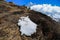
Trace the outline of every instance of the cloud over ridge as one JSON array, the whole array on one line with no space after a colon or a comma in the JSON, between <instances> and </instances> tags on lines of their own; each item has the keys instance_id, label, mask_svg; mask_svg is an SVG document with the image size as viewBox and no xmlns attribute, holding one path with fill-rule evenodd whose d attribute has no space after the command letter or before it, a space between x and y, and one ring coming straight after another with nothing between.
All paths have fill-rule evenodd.
<instances>
[{"instance_id":1,"label":"cloud over ridge","mask_svg":"<svg viewBox=\"0 0 60 40\"><path fill-rule=\"evenodd\" d=\"M58 6L53 6L50 4L42 4L40 5L39 3L38 5L34 5L30 6L30 9L36 11L41 12L49 16L55 20L58 21L60 20L60 7Z\"/></svg>"}]
</instances>

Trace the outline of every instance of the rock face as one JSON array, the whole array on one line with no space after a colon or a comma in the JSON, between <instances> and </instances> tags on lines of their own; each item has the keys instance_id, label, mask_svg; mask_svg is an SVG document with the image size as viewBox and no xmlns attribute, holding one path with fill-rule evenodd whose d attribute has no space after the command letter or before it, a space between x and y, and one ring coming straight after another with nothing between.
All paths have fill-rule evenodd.
<instances>
[{"instance_id":1,"label":"rock face","mask_svg":"<svg viewBox=\"0 0 60 40\"><path fill-rule=\"evenodd\" d=\"M53 18L51 18L46 15L39 12L38 12L31 10L28 9L24 6L19 6L15 5L10 2L11 3L7 3L3 1L2 2L0 1L1 2L0 5L0 40L60 40L60 24L56 22L53 20L51 19ZM30 36L22 35L21 36L21 32L19 30L19 26L17 25L18 21L18 19L22 16L29 16L29 17L32 21L38 25L36 30L38 31Z\"/></svg>"}]
</instances>

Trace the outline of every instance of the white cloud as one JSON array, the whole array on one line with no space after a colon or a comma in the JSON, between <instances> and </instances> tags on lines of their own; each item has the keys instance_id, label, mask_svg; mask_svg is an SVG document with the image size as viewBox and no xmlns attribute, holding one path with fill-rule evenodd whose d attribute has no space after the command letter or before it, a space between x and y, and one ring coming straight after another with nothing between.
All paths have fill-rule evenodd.
<instances>
[{"instance_id":1,"label":"white cloud","mask_svg":"<svg viewBox=\"0 0 60 40\"><path fill-rule=\"evenodd\" d=\"M36 24L30 20L31 19L27 16L28 17L21 17L18 22L18 25L21 26L20 32L21 30L21 35L26 34L24 35L30 36L32 36L30 35L36 32L37 24Z\"/></svg>"},{"instance_id":2,"label":"white cloud","mask_svg":"<svg viewBox=\"0 0 60 40\"><path fill-rule=\"evenodd\" d=\"M50 4L44 4L40 5L34 5L30 7L31 10L35 10L36 11L41 12L49 16L55 20L56 19L57 19L56 22L59 18L60 20L60 7L58 6L53 6Z\"/></svg>"}]
</instances>

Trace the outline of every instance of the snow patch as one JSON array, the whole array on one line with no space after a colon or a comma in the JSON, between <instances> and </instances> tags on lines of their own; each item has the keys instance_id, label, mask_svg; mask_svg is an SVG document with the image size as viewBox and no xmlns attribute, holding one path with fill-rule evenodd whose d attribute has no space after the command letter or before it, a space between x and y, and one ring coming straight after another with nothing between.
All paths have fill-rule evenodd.
<instances>
[{"instance_id":1,"label":"snow patch","mask_svg":"<svg viewBox=\"0 0 60 40\"><path fill-rule=\"evenodd\" d=\"M30 20L31 19L27 16L28 17L20 17L19 22L18 20L18 24L20 27L21 35L26 34L24 35L30 36L32 36L30 35L36 32L37 24L36 24Z\"/></svg>"}]
</instances>

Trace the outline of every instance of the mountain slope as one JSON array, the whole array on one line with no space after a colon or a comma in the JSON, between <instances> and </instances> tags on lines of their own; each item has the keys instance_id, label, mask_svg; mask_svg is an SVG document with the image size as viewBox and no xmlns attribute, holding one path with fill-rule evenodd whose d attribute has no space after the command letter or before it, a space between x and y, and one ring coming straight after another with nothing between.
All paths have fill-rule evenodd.
<instances>
[{"instance_id":1,"label":"mountain slope","mask_svg":"<svg viewBox=\"0 0 60 40\"><path fill-rule=\"evenodd\" d=\"M14 4L10 2L11 3L7 3L4 1L0 1L1 2L0 5L0 40L60 40L59 36L60 38L60 26L56 21L52 20L53 19L48 16L39 12L37 12L32 10L26 9L28 8L24 6L20 6L14 5ZM38 25L36 31L37 32L31 35L32 36L21 35L21 32L18 30L20 30L20 26L17 25L19 24L17 24L19 19L20 19L21 16L29 16L29 17L31 20L32 21Z\"/></svg>"}]
</instances>

